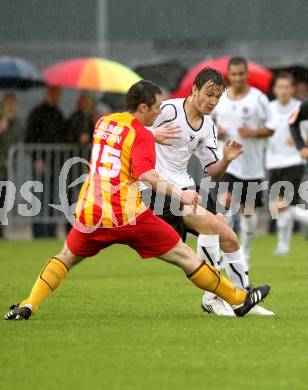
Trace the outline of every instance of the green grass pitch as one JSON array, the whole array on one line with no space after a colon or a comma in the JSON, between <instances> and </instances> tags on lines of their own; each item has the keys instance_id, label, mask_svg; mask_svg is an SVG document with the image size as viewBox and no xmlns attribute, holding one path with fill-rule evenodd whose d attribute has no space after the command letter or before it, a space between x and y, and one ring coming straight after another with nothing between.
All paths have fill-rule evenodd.
<instances>
[{"instance_id":1,"label":"green grass pitch","mask_svg":"<svg viewBox=\"0 0 308 390\"><path fill-rule=\"evenodd\" d=\"M17 322L0 321L0 390L15 389L104 389L108 390L173 389L308 389L308 242L299 236L294 237L292 255L276 258L271 254L276 242L273 236L262 236L256 240L253 250L251 280L255 283L270 282L273 289L264 306L277 312L274 318L247 317L243 318L219 318L203 313L200 308L201 292L188 282L181 270L154 259L140 261L135 252L124 246L114 246L73 269L65 282L41 307L40 312L29 321ZM9 305L16 302L27 293L46 259L58 251L63 243L53 240L43 240L34 242L0 242L0 315L4 315Z\"/></svg>"}]
</instances>

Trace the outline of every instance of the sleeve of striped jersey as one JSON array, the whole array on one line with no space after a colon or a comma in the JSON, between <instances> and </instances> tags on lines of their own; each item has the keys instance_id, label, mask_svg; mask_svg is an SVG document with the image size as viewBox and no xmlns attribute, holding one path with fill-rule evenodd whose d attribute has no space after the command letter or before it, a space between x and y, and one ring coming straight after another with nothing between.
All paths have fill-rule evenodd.
<instances>
[{"instance_id":1,"label":"sleeve of striped jersey","mask_svg":"<svg viewBox=\"0 0 308 390\"><path fill-rule=\"evenodd\" d=\"M132 146L132 155L131 160L133 176L137 179L141 175L146 172L150 170L155 169L156 160L155 145L155 140L153 134L149 131L144 128L137 131L136 137Z\"/></svg>"},{"instance_id":2,"label":"sleeve of striped jersey","mask_svg":"<svg viewBox=\"0 0 308 390\"><path fill-rule=\"evenodd\" d=\"M274 130L275 126L273 122L273 118L271 110L269 101L266 95L262 93L261 93L258 98L259 106L259 112L260 118L262 122L261 127L266 127L267 129Z\"/></svg>"},{"instance_id":3,"label":"sleeve of striped jersey","mask_svg":"<svg viewBox=\"0 0 308 390\"><path fill-rule=\"evenodd\" d=\"M151 128L152 129L154 129L163 125L163 124L171 122L175 120L177 116L177 113L175 105L171 103L165 103L167 104L162 104L161 108L161 112L159 116L156 119L154 123Z\"/></svg>"}]
</instances>

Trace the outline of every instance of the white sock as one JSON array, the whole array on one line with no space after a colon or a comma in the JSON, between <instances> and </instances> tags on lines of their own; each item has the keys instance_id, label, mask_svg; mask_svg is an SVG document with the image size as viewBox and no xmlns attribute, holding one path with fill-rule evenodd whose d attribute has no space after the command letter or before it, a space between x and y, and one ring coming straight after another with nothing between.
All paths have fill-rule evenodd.
<instances>
[{"instance_id":1,"label":"white sock","mask_svg":"<svg viewBox=\"0 0 308 390\"><path fill-rule=\"evenodd\" d=\"M248 268L247 263L246 263L242 249L240 249L232 253L227 253L223 252L223 257L225 265L226 272L228 277L235 287L239 289L244 289L249 285Z\"/></svg>"},{"instance_id":2,"label":"white sock","mask_svg":"<svg viewBox=\"0 0 308 390\"><path fill-rule=\"evenodd\" d=\"M292 214L295 220L306 225L308 225L308 210L304 209L300 207L294 206L290 209L292 210Z\"/></svg>"},{"instance_id":3,"label":"white sock","mask_svg":"<svg viewBox=\"0 0 308 390\"><path fill-rule=\"evenodd\" d=\"M294 220L292 215L292 211L289 207L285 210L279 213L279 217L277 220L277 230L278 246L281 246L289 248L290 246L291 237L293 229Z\"/></svg>"},{"instance_id":4,"label":"white sock","mask_svg":"<svg viewBox=\"0 0 308 390\"><path fill-rule=\"evenodd\" d=\"M249 263L250 257L250 252L252 243L256 229L258 220L257 214L255 212L253 215L245 216L241 214L240 217L241 239L241 243L245 259L246 262Z\"/></svg>"},{"instance_id":5,"label":"white sock","mask_svg":"<svg viewBox=\"0 0 308 390\"><path fill-rule=\"evenodd\" d=\"M219 269L219 258L220 248L219 239L219 235L205 235L201 234L198 236L197 245L197 256L216 268Z\"/></svg>"},{"instance_id":6,"label":"white sock","mask_svg":"<svg viewBox=\"0 0 308 390\"><path fill-rule=\"evenodd\" d=\"M197 242L197 256L209 264L219 269L219 256L220 252L219 235L205 235L199 234ZM217 295L208 291L204 291L204 298L207 300L211 300Z\"/></svg>"}]
</instances>

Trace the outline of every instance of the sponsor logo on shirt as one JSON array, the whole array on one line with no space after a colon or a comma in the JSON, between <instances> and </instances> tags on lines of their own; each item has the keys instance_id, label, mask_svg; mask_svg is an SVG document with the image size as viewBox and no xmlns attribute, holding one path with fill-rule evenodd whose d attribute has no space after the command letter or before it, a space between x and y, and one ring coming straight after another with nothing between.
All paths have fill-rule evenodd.
<instances>
[{"instance_id":1,"label":"sponsor logo on shirt","mask_svg":"<svg viewBox=\"0 0 308 390\"><path fill-rule=\"evenodd\" d=\"M105 140L108 140L115 143L120 143L122 138L120 135L123 131L124 127L120 126L116 126L109 123L103 121L98 128L95 129L94 136L95 137Z\"/></svg>"}]
</instances>

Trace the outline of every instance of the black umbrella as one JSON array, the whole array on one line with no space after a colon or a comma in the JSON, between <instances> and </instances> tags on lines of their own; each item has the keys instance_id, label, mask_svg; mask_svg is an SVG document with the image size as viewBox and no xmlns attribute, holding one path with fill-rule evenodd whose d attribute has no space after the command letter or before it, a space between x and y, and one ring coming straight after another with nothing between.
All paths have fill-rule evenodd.
<instances>
[{"instance_id":1,"label":"black umbrella","mask_svg":"<svg viewBox=\"0 0 308 390\"><path fill-rule=\"evenodd\" d=\"M173 91L177 89L181 80L183 76L187 71L186 67L180 63L176 61L166 61L162 62L144 64L141 64L134 67L134 69L138 74L144 78L152 81L160 86L165 88L169 91Z\"/></svg>"},{"instance_id":2,"label":"black umbrella","mask_svg":"<svg viewBox=\"0 0 308 390\"><path fill-rule=\"evenodd\" d=\"M30 88L36 86L41 86L46 85L38 69L30 62L26 60L16 57L0 56L0 88L10 88L25 89Z\"/></svg>"}]
</instances>

